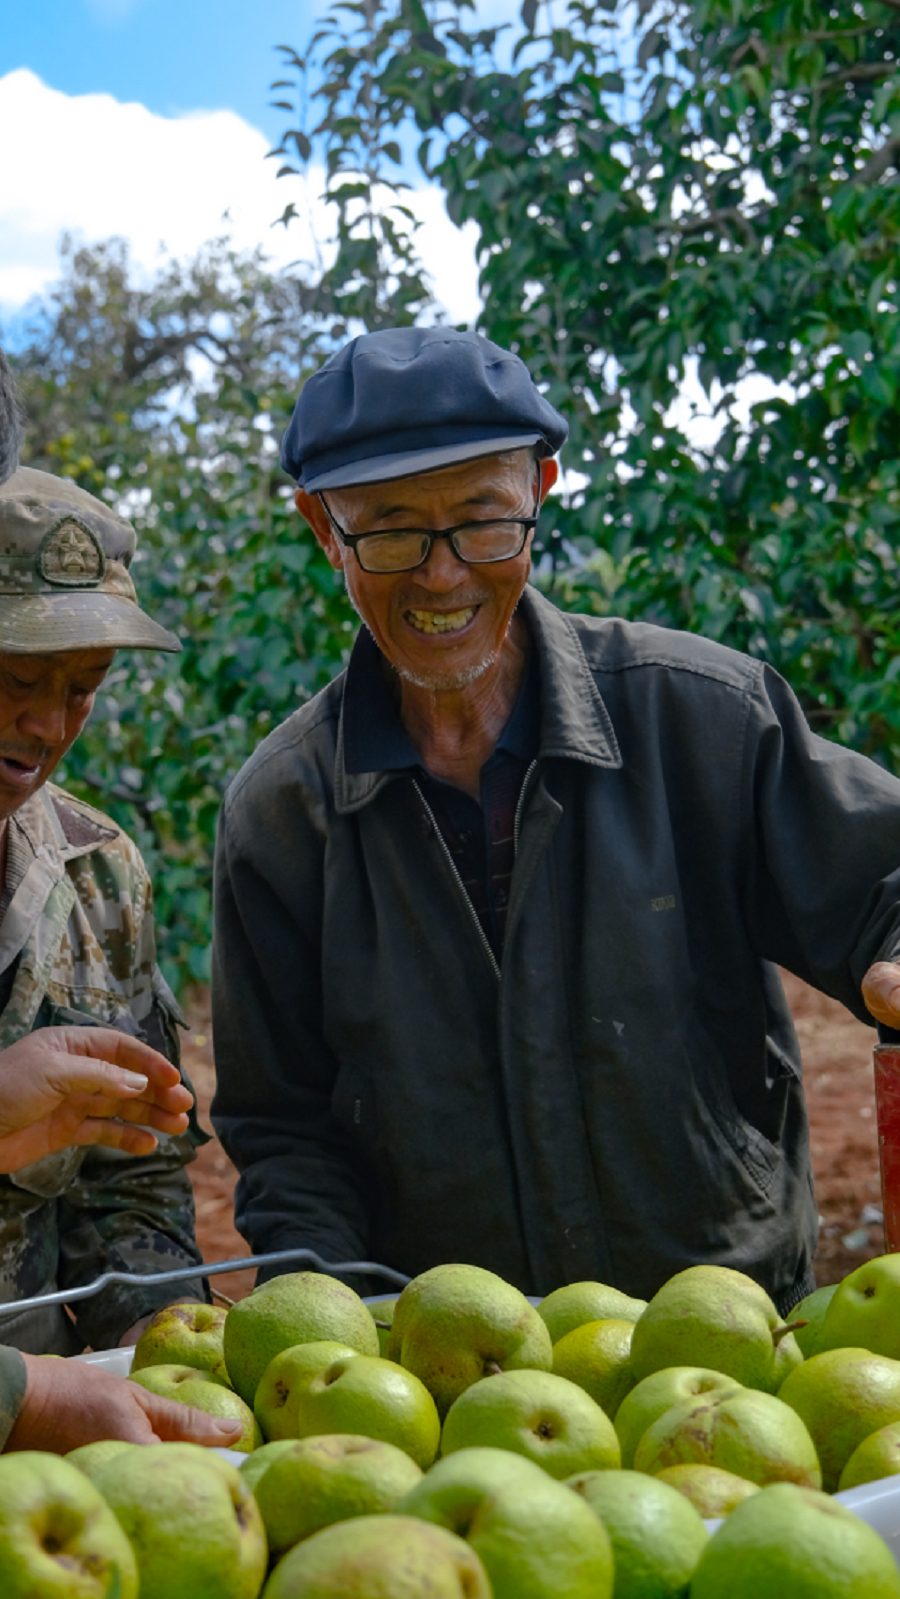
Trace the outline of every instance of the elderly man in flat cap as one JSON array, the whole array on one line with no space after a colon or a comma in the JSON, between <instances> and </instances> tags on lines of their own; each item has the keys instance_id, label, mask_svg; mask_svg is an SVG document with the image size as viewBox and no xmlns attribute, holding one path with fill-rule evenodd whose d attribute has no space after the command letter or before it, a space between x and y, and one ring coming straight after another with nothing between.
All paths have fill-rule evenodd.
<instances>
[{"instance_id":1,"label":"elderly man in flat cap","mask_svg":"<svg viewBox=\"0 0 900 1599\"><path fill-rule=\"evenodd\" d=\"M572 1280L596 1279L643 1297L688 1264L714 1261L754 1275L784 1311L810 1291L817 1225L798 1047L776 968L782 964L865 1017L900 1018L900 783L870 761L812 736L788 686L764 664L691 634L559 612L527 584L533 530L567 430L516 356L473 334L404 328L351 341L304 387L284 442L283 465L299 484L295 499L364 621L345 672L267 738L233 783L222 813L218 854L214 1021L219 1085L213 1118L240 1173L236 1221L255 1250L308 1244L328 1260L374 1259L412 1275L443 1261L474 1261L538 1296Z\"/></svg>"}]
</instances>

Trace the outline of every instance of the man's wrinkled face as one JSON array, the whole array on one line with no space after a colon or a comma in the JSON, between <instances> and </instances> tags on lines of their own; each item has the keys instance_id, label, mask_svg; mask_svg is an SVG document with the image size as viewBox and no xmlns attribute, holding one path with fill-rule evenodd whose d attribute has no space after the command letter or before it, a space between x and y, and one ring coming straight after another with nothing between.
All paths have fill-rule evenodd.
<instances>
[{"instance_id":1,"label":"man's wrinkled face","mask_svg":"<svg viewBox=\"0 0 900 1599\"><path fill-rule=\"evenodd\" d=\"M0 652L0 821L5 821L49 778L84 726L93 704L94 698L114 658L115 651L106 647L43 654L19 654Z\"/></svg>"},{"instance_id":2,"label":"man's wrinkled face","mask_svg":"<svg viewBox=\"0 0 900 1599\"><path fill-rule=\"evenodd\" d=\"M497 659L530 570L531 534L518 557L470 566L459 559L446 538L434 541L427 562L412 571L388 574L363 572L352 550L341 543L318 502L298 490L297 505L310 522L333 567L344 570L349 596L388 661L405 680L434 691L456 690L477 679ZM537 493L542 499L556 478L555 462L534 463L530 451L522 450L466 462L419 476L326 492L327 505L343 530L350 535L407 528L441 530L464 523L533 515Z\"/></svg>"}]
</instances>

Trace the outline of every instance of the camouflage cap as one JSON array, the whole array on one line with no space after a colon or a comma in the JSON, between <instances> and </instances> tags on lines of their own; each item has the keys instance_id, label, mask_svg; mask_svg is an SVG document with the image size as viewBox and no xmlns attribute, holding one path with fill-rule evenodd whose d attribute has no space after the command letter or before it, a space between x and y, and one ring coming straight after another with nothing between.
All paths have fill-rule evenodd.
<instances>
[{"instance_id":1,"label":"camouflage cap","mask_svg":"<svg viewBox=\"0 0 900 1599\"><path fill-rule=\"evenodd\" d=\"M136 548L136 535L129 522L69 480L28 468L19 468L0 488L0 650L16 653L44 653L89 647L128 647L176 652L182 648L178 638L141 611L128 569Z\"/></svg>"}]
</instances>

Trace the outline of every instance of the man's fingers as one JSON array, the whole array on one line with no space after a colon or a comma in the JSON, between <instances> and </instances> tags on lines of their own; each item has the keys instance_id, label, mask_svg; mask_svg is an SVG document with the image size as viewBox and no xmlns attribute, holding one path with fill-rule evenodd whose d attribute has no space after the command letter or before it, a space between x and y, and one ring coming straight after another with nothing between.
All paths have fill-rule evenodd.
<instances>
[{"instance_id":1,"label":"man's fingers","mask_svg":"<svg viewBox=\"0 0 900 1599\"><path fill-rule=\"evenodd\" d=\"M213 1417L198 1409L164 1399L139 1388L140 1402L146 1413L155 1434L160 1441L177 1441L192 1442L207 1446L229 1447L240 1435L241 1423L237 1418Z\"/></svg>"},{"instance_id":2,"label":"man's fingers","mask_svg":"<svg viewBox=\"0 0 900 1599\"><path fill-rule=\"evenodd\" d=\"M67 1103L77 1108L82 1116L101 1118L114 1117L137 1124L150 1125L161 1131L168 1132L183 1131L187 1123L187 1114L192 1102L188 1092L184 1090L176 1097L173 1091L166 1091L164 1103L158 1104L143 1098L125 1100L108 1093L99 1094L66 1096Z\"/></svg>"},{"instance_id":3,"label":"man's fingers","mask_svg":"<svg viewBox=\"0 0 900 1599\"><path fill-rule=\"evenodd\" d=\"M58 1030L64 1037L64 1048L74 1056L91 1057L147 1077L149 1081L160 1087L179 1082L178 1069L162 1055L147 1044L115 1029L86 1027L65 1027Z\"/></svg>"},{"instance_id":4,"label":"man's fingers","mask_svg":"<svg viewBox=\"0 0 900 1599\"><path fill-rule=\"evenodd\" d=\"M71 1140L72 1144L81 1147L98 1147L114 1148L128 1154L142 1156L151 1154L158 1147L158 1138L144 1126L133 1126L112 1119L87 1118L75 1129Z\"/></svg>"},{"instance_id":5,"label":"man's fingers","mask_svg":"<svg viewBox=\"0 0 900 1599\"><path fill-rule=\"evenodd\" d=\"M54 1086L60 1095L81 1094L97 1097L98 1107L102 1101L106 1114L111 1112L114 1101L123 1101L122 1115L133 1100L136 1115L149 1103L167 1113L180 1115L188 1111L193 1101L190 1093L180 1081L174 1066L175 1081L164 1084L152 1084L145 1074L137 1074L105 1059L60 1055L55 1059L52 1077Z\"/></svg>"},{"instance_id":6,"label":"man's fingers","mask_svg":"<svg viewBox=\"0 0 900 1599\"><path fill-rule=\"evenodd\" d=\"M867 1008L876 1020L893 1028L900 1028L900 962L878 962L868 969L862 983L862 995Z\"/></svg>"}]
</instances>

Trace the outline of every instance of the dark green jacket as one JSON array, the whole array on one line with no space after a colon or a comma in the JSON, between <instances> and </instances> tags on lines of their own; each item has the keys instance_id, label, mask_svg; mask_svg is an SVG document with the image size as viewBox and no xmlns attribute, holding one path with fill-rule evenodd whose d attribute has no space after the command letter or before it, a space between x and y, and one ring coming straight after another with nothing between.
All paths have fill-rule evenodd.
<instances>
[{"instance_id":1,"label":"dark green jacket","mask_svg":"<svg viewBox=\"0 0 900 1599\"><path fill-rule=\"evenodd\" d=\"M369 1257L413 1275L440 1261L475 1261L537 1295L569 1281L595 1278L647 1297L672 1273L694 1262L717 1262L751 1273L787 1308L808 1287L817 1228L798 1046L774 964L785 966L866 1018L859 984L870 962L900 949L900 784L869 760L813 737L787 684L760 663L691 634L561 613L529 589L521 604L539 653L542 707L540 754L524 787L502 968L499 972L414 779L406 773L347 774L342 760L342 676L268 737L230 787L219 834L214 973L218 1133L240 1172L236 1223L256 1251L308 1244L332 1260Z\"/></svg>"}]
</instances>

